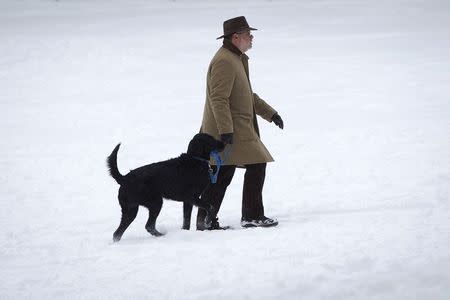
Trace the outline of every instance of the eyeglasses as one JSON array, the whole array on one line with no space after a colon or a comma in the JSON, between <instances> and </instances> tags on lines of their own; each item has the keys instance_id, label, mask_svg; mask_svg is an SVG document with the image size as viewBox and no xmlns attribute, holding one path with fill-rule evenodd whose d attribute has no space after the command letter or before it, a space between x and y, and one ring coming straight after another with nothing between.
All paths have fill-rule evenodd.
<instances>
[{"instance_id":1,"label":"eyeglasses","mask_svg":"<svg viewBox=\"0 0 450 300\"><path fill-rule=\"evenodd\" d=\"M235 33L239 35L243 35L250 36L251 34L251 32L249 31L244 31L242 32L237 32Z\"/></svg>"}]
</instances>

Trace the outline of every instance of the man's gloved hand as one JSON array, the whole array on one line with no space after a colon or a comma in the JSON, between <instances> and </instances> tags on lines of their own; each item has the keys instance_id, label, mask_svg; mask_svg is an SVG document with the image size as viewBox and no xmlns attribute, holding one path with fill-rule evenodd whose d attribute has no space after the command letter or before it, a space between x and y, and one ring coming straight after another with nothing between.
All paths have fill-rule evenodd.
<instances>
[{"instance_id":1,"label":"man's gloved hand","mask_svg":"<svg viewBox=\"0 0 450 300\"><path fill-rule=\"evenodd\" d=\"M225 133L220 135L221 141L226 144L233 144L233 133Z\"/></svg>"},{"instance_id":2,"label":"man's gloved hand","mask_svg":"<svg viewBox=\"0 0 450 300\"><path fill-rule=\"evenodd\" d=\"M282 129L284 128L284 124L282 118L276 113L272 116L272 120L275 124L276 125L280 128Z\"/></svg>"}]
</instances>

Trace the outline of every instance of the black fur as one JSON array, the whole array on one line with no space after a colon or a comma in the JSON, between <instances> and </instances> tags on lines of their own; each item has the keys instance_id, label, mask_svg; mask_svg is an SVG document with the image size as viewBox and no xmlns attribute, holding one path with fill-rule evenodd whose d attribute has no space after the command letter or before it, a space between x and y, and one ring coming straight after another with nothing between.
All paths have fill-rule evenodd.
<instances>
[{"instance_id":1,"label":"black fur","mask_svg":"<svg viewBox=\"0 0 450 300\"><path fill-rule=\"evenodd\" d=\"M108 158L107 163L110 174L120 185L118 198L122 211L122 215L120 224L113 236L114 241L119 241L127 228L134 220L137 214L139 205L146 207L149 211L149 217L145 227L148 232L155 236L163 235L155 229L155 223L161 209L163 198L188 203L192 210L192 205L205 209L207 213L206 223L211 223L213 208L210 204L203 201L200 196L210 182L208 170L208 163L199 159L209 160L210 152L214 150L222 151L224 147L223 143L206 134L198 134L190 141L187 153L166 161L146 165L131 171L125 176L121 175L117 167L117 155L120 145L119 143ZM183 229L191 218L189 213L189 220L184 220Z\"/></svg>"}]
</instances>

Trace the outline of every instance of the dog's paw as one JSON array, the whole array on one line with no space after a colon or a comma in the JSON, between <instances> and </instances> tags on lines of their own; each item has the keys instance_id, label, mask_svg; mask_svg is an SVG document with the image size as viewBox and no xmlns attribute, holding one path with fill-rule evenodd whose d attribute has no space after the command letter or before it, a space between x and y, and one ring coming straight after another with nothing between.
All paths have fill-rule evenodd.
<instances>
[{"instance_id":1,"label":"dog's paw","mask_svg":"<svg viewBox=\"0 0 450 300\"><path fill-rule=\"evenodd\" d=\"M165 235L154 228L146 228L147 231L152 235L156 237L159 237Z\"/></svg>"},{"instance_id":2,"label":"dog's paw","mask_svg":"<svg viewBox=\"0 0 450 300\"><path fill-rule=\"evenodd\" d=\"M160 231L156 231L156 229L154 233L151 233L153 236L158 237L164 236L164 234L159 232Z\"/></svg>"},{"instance_id":3,"label":"dog's paw","mask_svg":"<svg viewBox=\"0 0 450 300\"><path fill-rule=\"evenodd\" d=\"M115 243L120 241L122 236L117 234L114 234L113 237L113 242Z\"/></svg>"}]
</instances>

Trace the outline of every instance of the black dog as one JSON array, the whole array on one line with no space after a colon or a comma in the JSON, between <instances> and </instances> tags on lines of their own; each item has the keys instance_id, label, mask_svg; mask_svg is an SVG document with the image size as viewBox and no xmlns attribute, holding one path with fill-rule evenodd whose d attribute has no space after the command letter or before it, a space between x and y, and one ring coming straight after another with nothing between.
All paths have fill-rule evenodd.
<instances>
[{"instance_id":1,"label":"black dog","mask_svg":"<svg viewBox=\"0 0 450 300\"><path fill-rule=\"evenodd\" d=\"M145 206L149 211L149 217L145 227L148 232L155 236L163 235L155 229L155 223L162 206L163 198L188 203L207 210L206 222L207 226L211 224L213 209L212 205L202 200L200 196L210 183L209 166L210 152L215 151L221 151L225 148L223 143L206 134L198 134L190 141L187 152L176 158L144 166L131 171L125 176L121 175L117 166L117 153L121 144L117 145L107 160L110 174L120 185L118 198L122 211L121 223L113 235L114 241L119 241L125 231L135 218L137 214L139 205ZM184 220L184 227L188 220Z\"/></svg>"}]
</instances>

